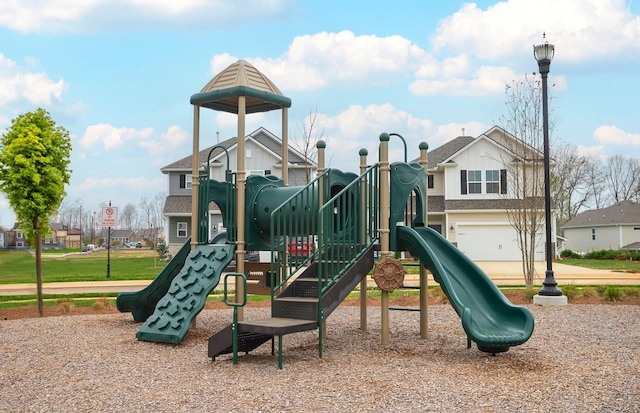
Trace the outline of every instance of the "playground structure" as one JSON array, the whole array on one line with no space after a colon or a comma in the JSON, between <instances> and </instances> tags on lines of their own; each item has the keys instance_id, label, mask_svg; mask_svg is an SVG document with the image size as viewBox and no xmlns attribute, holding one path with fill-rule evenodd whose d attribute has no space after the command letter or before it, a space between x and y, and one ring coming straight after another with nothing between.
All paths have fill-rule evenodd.
<instances>
[{"instance_id":1,"label":"playground structure","mask_svg":"<svg viewBox=\"0 0 640 413\"><path fill-rule=\"evenodd\" d=\"M324 168L325 142L318 142L318 176L303 187L287 187L287 167L286 110L291 104L269 80L246 62L239 61L214 78L202 92L191 97L194 108L194 171L192 206L192 237L152 283L142 291L119 294L117 301L118 310L132 313L135 320L145 322L136 335L138 339L176 344L182 342L191 324L206 302L207 296L219 283L225 269L235 257L236 279L235 302L228 301L225 276L225 302L234 307L234 322L209 338L208 354L213 360L220 354L233 353L235 363L239 351L248 352L278 337L278 366L282 369L282 337L287 334L318 329L318 356L322 357L325 321L342 301L359 285L361 298L361 328L366 329L366 276L374 266L374 251L378 250L381 260L389 260L394 251L408 251L420 260L420 335L427 337L427 269L441 286L461 320L470 347L474 341L479 350L494 354L526 342L532 334L534 322L529 309L512 305L482 270L438 233L427 227L427 192L426 188L427 144L420 144L420 162L408 163L406 144L400 135L383 133L379 137L379 162L367 167L367 150L360 150L360 175ZM283 110L283 137L282 176L245 176L243 139L238 139L236 170L232 171L228 156L225 182L211 180L207 162L203 173L197 159L199 144L199 110L200 106L238 113L238 137L244 136L244 116L247 111ZM271 296L271 318L245 321L242 309L250 286ZM271 260L268 269L258 273L245 270L244 254L248 251L269 251ZM215 202L221 210L226 231L209 241L208 210L210 202ZM389 344L388 292L392 289L379 282L382 292L382 345ZM405 147L405 162L388 163L389 142L392 137L400 137ZM292 239L305 239L315 246L294 255L287 246ZM373 279L395 276L392 264ZM237 84L228 85L232 74Z\"/></svg>"}]
</instances>

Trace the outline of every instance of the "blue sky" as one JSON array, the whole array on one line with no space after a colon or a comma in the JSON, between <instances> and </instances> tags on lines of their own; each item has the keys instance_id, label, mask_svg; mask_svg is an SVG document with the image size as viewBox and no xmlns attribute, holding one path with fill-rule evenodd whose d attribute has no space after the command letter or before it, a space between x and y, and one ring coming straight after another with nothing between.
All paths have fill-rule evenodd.
<instances>
[{"instance_id":1,"label":"blue sky","mask_svg":"<svg viewBox=\"0 0 640 413\"><path fill-rule=\"evenodd\" d=\"M0 130L4 131L16 115L44 106L57 123L69 129L72 137L72 176L65 203L82 203L85 211L98 210L101 202L123 207L166 190L166 178L158 169L191 153L192 109L188 99L229 64L244 58L265 74L293 101L289 114L290 137L297 137L308 113L317 112L317 126L322 132L332 167L355 171L360 147L375 155L380 132L402 133L409 145L409 158L418 157L417 143L425 140L433 149L463 133L476 136L498 123L505 111L505 85L537 70L531 47L542 41L542 32L557 49L549 77L554 98L551 104L560 123L554 129L555 139L578 146L581 151L604 157L617 154L640 157L640 6L638 1L608 0L536 0L479 1L474 3L409 1L395 2L287 0L180 0L33 0L26 2L0 0ZM215 143L218 131L222 140L236 135L236 117L207 110L203 114L201 149ZM247 119L247 134L261 126L280 136L280 112L250 115ZM0 225L11 226L14 217L5 198L0 195Z\"/></svg>"}]
</instances>

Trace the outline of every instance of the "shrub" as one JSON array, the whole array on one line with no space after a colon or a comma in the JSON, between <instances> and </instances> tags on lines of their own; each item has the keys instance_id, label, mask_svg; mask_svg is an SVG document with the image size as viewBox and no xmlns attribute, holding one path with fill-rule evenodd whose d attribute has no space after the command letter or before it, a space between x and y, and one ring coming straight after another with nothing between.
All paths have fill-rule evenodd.
<instances>
[{"instance_id":1,"label":"shrub","mask_svg":"<svg viewBox=\"0 0 640 413\"><path fill-rule=\"evenodd\" d=\"M583 257L580 254L576 253L569 249L566 249L560 252L560 257L563 258L567 258L578 259Z\"/></svg>"},{"instance_id":2,"label":"shrub","mask_svg":"<svg viewBox=\"0 0 640 413\"><path fill-rule=\"evenodd\" d=\"M617 301L621 300L622 296L622 292L619 287L608 286L604 294L604 300L609 301Z\"/></svg>"},{"instance_id":3,"label":"shrub","mask_svg":"<svg viewBox=\"0 0 640 413\"><path fill-rule=\"evenodd\" d=\"M531 302L533 301L533 297L537 294L538 291L534 288L524 289L524 296L527 301Z\"/></svg>"},{"instance_id":4,"label":"shrub","mask_svg":"<svg viewBox=\"0 0 640 413\"><path fill-rule=\"evenodd\" d=\"M589 286L585 286L583 290L582 295L585 297L593 297L597 295L597 293L593 288Z\"/></svg>"},{"instance_id":5,"label":"shrub","mask_svg":"<svg viewBox=\"0 0 640 413\"><path fill-rule=\"evenodd\" d=\"M443 303L447 303L448 302L448 298L444 292L441 287L437 286L429 291L432 297L436 298L439 302Z\"/></svg>"},{"instance_id":6,"label":"shrub","mask_svg":"<svg viewBox=\"0 0 640 413\"><path fill-rule=\"evenodd\" d=\"M606 293L607 287L604 285L599 285L596 287L596 291L600 296L604 297L605 291Z\"/></svg>"},{"instance_id":7,"label":"shrub","mask_svg":"<svg viewBox=\"0 0 640 413\"><path fill-rule=\"evenodd\" d=\"M566 285L562 286L562 290L563 294L567 297L568 300L573 300L578 294L578 290L576 286L572 284L568 284L570 285Z\"/></svg>"},{"instance_id":8,"label":"shrub","mask_svg":"<svg viewBox=\"0 0 640 413\"><path fill-rule=\"evenodd\" d=\"M640 252L633 252L626 250L610 250L603 250L593 251L585 254L585 258L589 259L610 260L636 260L640 259Z\"/></svg>"},{"instance_id":9,"label":"shrub","mask_svg":"<svg viewBox=\"0 0 640 413\"><path fill-rule=\"evenodd\" d=\"M112 307L112 303L110 302L108 298L104 297L102 298L98 298L93 304L93 308L96 310L100 310Z\"/></svg>"},{"instance_id":10,"label":"shrub","mask_svg":"<svg viewBox=\"0 0 640 413\"><path fill-rule=\"evenodd\" d=\"M639 297L640 295L640 290L639 288L631 287L627 287L623 289L623 292L625 296L634 297Z\"/></svg>"},{"instance_id":11,"label":"shrub","mask_svg":"<svg viewBox=\"0 0 640 413\"><path fill-rule=\"evenodd\" d=\"M67 313L71 311L73 309L74 305L73 300L68 298L61 298L56 301L58 305L60 305L62 309L63 312Z\"/></svg>"}]
</instances>

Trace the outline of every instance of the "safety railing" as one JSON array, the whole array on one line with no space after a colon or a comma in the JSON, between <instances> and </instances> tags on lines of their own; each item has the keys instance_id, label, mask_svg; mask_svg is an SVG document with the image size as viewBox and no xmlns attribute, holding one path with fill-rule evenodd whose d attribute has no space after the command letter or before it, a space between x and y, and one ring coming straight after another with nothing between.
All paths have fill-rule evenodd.
<instances>
[{"instance_id":1,"label":"safety railing","mask_svg":"<svg viewBox=\"0 0 640 413\"><path fill-rule=\"evenodd\" d=\"M272 255L271 264L271 276L276 278L271 282L272 290L272 300L274 295L287 281L310 263L317 255L317 249L316 236L318 229L316 218L318 206L323 200L331 197L329 181L330 183L331 170L329 169L321 174L286 200L270 213L270 239Z\"/></svg>"},{"instance_id":2,"label":"safety railing","mask_svg":"<svg viewBox=\"0 0 640 413\"><path fill-rule=\"evenodd\" d=\"M322 300L322 296L331 286L338 279L365 253L368 248L378 240L378 230L380 222L379 193L379 164L370 167L362 174L321 206L318 212L319 231L318 242L318 283L319 299ZM320 300L319 310L323 306ZM319 314L319 322L323 316Z\"/></svg>"},{"instance_id":3,"label":"safety railing","mask_svg":"<svg viewBox=\"0 0 640 413\"><path fill-rule=\"evenodd\" d=\"M209 228L209 204L213 201L217 203L223 215L223 224L227 231L227 242L235 242L237 234L236 205L237 201L236 196L236 174L229 169L229 155L227 149L221 145L215 145L209 152L207 158L207 172L199 176L198 213L198 220L197 239L199 244L205 244L209 242L210 235ZM225 183L220 183L210 178L210 163L212 154L216 150L222 150L225 154L227 167L225 171ZM212 193L212 191L222 191L225 193Z\"/></svg>"}]
</instances>

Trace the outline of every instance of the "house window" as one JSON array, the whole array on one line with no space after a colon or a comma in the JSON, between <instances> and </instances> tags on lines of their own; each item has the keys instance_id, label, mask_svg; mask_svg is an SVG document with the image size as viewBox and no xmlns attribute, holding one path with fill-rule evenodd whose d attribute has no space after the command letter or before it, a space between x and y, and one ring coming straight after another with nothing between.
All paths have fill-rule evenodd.
<instances>
[{"instance_id":1,"label":"house window","mask_svg":"<svg viewBox=\"0 0 640 413\"><path fill-rule=\"evenodd\" d=\"M16 234L16 238L18 239L22 239L23 237L23 233L19 231L17 231Z\"/></svg>"},{"instance_id":2,"label":"house window","mask_svg":"<svg viewBox=\"0 0 640 413\"><path fill-rule=\"evenodd\" d=\"M480 170L469 170L467 179L468 181L468 194L482 194L482 179Z\"/></svg>"},{"instance_id":3,"label":"house window","mask_svg":"<svg viewBox=\"0 0 640 413\"><path fill-rule=\"evenodd\" d=\"M640 226L636 226L638 227L633 227L633 230L636 231L640 231Z\"/></svg>"},{"instance_id":4,"label":"house window","mask_svg":"<svg viewBox=\"0 0 640 413\"><path fill-rule=\"evenodd\" d=\"M180 174L180 182L179 187L182 189L191 189L192 187L192 174Z\"/></svg>"},{"instance_id":5,"label":"house window","mask_svg":"<svg viewBox=\"0 0 640 413\"><path fill-rule=\"evenodd\" d=\"M500 190L500 170L485 170L486 184L486 193L488 194L493 193L497 194Z\"/></svg>"},{"instance_id":6,"label":"house window","mask_svg":"<svg viewBox=\"0 0 640 413\"><path fill-rule=\"evenodd\" d=\"M187 222L178 222L177 225L177 237L183 237L181 238L187 237Z\"/></svg>"},{"instance_id":7,"label":"house window","mask_svg":"<svg viewBox=\"0 0 640 413\"><path fill-rule=\"evenodd\" d=\"M434 187L434 176L432 175L428 175L427 178L427 185L429 189L433 189Z\"/></svg>"},{"instance_id":8,"label":"house window","mask_svg":"<svg viewBox=\"0 0 640 413\"><path fill-rule=\"evenodd\" d=\"M596 229L594 228L591 229L591 234L592 240L595 240L596 238Z\"/></svg>"},{"instance_id":9,"label":"house window","mask_svg":"<svg viewBox=\"0 0 640 413\"><path fill-rule=\"evenodd\" d=\"M246 172L248 176L252 175L256 175L263 176L264 174L264 170L250 170Z\"/></svg>"}]
</instances>

